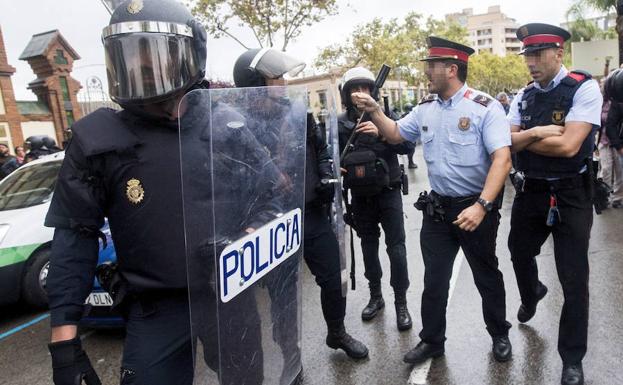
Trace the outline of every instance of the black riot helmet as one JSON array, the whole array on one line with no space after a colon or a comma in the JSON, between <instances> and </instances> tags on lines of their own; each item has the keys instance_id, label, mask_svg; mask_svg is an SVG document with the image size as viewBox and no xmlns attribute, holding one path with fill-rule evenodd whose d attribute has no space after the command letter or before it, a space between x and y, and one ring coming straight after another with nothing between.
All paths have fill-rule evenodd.
<instances>
[{"instance_id":1,"label":"black riot helmet","mask_svg":"<svg viewBox=\"0 0 623 385\"><path fill-rule=\"evenodd\" d=\"M152 104L166 100L189 88L203 79L205 73L206 57L206 31L193 17L187 8L176 0L125 0L113 12L108 26L104 28L102 33L110 95L113 100L123 106Z\"/></svg>"},{"instance_id":2,"label":"black riot helmet","mask_svg":"<svg viewBox=\"0 0 623 385\"><path fill-rule=\"evenodd\" d=\"M604 92L607 98L615 102L623 103L623 69L616 69L610 73L606 79L604 87Z\"/></svg>"},{"instance_id":3,"label":"black riot helmet","mask_svg":"<svg viewBox=\"0 0 623 385\"><path fill-rule=\"evenodd\" d=\"M352 86L362 85L367 86L371 93L375 88L375 77L373 73L364 67L356 67L351 69L350 69L344 74L340 88L340 95L342 100L342 104L346 106L348 110L354 108L350 95ZM379 98L378 91L373 95L371 95L377 102Z\"/></svg>"},{"instance_id":4,"label":"black riot helmet","mask_svg":"<svg viewBox=\"0 0 623 385\"><path fill-rule=\"evenodd\" d=\"M35 136L31 136L26 139L24 143L26 150L31 151L36 151L42 149L45 145L44 141L45 135L37 135Z\"/></svg>"},{"instance_id":5,"label":"black riot helmet","mask_svg":"<svg viewBox=\"0 0 623 385\"><path fill-rule=\"evenodd\" d=\"M296 76L305 68L306 64L301 61L291 57L283 52L272 48L263 48L261 49L252 49L248 50L238 57L235 63L233 72L234 82L237 87L259 87L266 86L265 78L275 79L287 76L292 77Z\"/></svg>"}]
</instances>

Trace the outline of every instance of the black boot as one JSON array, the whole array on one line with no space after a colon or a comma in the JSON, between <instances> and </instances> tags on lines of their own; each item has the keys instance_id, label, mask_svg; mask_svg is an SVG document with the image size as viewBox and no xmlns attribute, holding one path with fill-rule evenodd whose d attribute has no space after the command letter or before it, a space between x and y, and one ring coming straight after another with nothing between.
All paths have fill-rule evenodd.
<instances>
[{"instance_id":1,"label":"black boot","mask_svg":"<svg viewBox=\"0 0 623 385\"><path fill-rule=\"evenodd\" d=\"M365 322L373 319L381 309L383 309L385 305L382 295L381 289L380 284L370 284L370 298L369 302L362 312L362 318Z\"/></svg>"},{"instance_id":2,"label":"black boot","mask_svg":"<svg viewBox=\"0 0 623 385\"><path fill-rule=\"evenodd\" d=\"M347 333L346 333L343 321L331 322L328 325L328 334L326 338L326 345L333 349L342 349L350 357L356 359L361 359L368 356L368 348L361 342L355 339Z\"/></svg>"},{"instance_id":3,"label":"black boot","mask_svg":"<svg viewBox=\"0 0 623 385\"><path fill-rule=\"evenodd\" d=\"M544 298L548 291L547 287L543 283L539 282L539 285L536 291L536 296L537 298L535 303L529 305L522 303L518 311L517 317L520 323L525 323L527 322L535 315L538 302Z\"/></svg>"},{"instance_id":4,"label":"black boot","mask_svg":"<svg viewBox=\"0 0 623 385\"><path fill-rule=\"evenodd\" d=\"M416 169L418 168L417 164L416 164L412 161L410 160L408 164L408 168L411 169Z\"/></svg>"},{"instance_id":5,"label":"black boot","mask_svg":"<svg viewBox=\"0 0 623 385\"><path fill-rule=\"evenodd\" d=\"M581 363L573 365L570 365L563 363L563 369L561 379L561 385L583 385L584 383L583 369Z\"/></svg>"},{"instance_id":6,"label":"black boot","mask_svg":"<svg viewBox=\"0 0 623 385\"><path fill-rule=\"evenodd\" d=\"M408 330L412 328L412 320L409 312L407 306L406 295L405 291L401 293L395 293L395 305L397 320L397 327L399 331L403 331Z\"/></svg>"}]
</instances>

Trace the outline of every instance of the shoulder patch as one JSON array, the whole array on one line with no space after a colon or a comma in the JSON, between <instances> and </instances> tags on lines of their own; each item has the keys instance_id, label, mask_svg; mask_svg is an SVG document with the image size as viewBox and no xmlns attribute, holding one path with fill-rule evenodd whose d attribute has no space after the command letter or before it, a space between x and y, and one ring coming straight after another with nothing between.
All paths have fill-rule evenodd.
<instances>
[{"instance_id":1,"label":"shoulder patch","mask_svg":"<svg viewBox=\"0 0 623 385\"><path fill-rule=\"evenodd\" d=\"M495 100L483 94L479 94L472 92L470 92L465 94L466 97L471 100L486 107L487 107Z\"/></svg>"},{"instance_id":2,"label":"shoulder patch","mask_svg":"<svg viewBox=\"0 0 623 385\"><path fill-rule=\"evenodd\" d=\"M569 76L579 81L581 81L585 79L591 79L592 77L593 76L589 73L585 71L581 70L572 70L574 71L570 71L568 75Z\"/></svg>"},{"instance_id":3,"label":"shoulder patch","mask_svg":"<svg viewBox=\"0 0 623 385\"><path fill-rule=\"evenodd\" d=\"M435 94L429 94L418 103L419 104L423 104L431 102L436 100L437 99L437 95Z\"/></svg>"},{"instance_id":4,"label":"shoulder patch","mask_svg":"<svg viewBox=\"0 0 623 385\"><path fill-rule=\"evenodd\" d=\"M566 77L561 81L561 83L572 87L576 86L578 84L591 79L592 77L588 72L575 70L574 71L570 71Z\"/></svg>"}]
</instances>

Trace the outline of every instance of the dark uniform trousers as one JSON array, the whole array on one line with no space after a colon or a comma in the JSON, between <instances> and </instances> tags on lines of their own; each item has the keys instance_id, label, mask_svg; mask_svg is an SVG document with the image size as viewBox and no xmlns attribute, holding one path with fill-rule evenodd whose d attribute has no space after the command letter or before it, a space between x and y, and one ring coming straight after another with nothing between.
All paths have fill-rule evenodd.
<instances>
[{"instance_id":1,"label":"dark uniform trousers","mask_svg":"<svg viewBox=\"0 0 623 385\"><path fill-rule=\"evenodd\" d=\"M379 285L383 274L379 258L379 242L380 234L379 223L382 227L385 235L386 250L390 260L391 277L390 283L395 292L404 292L408 289L409 285L405 239L404 220L401 192L399 188L386 189L377 194L369 197L353 196L352 201L352 207L357 235L361 238L361 244L365 269L365 276L371 285Z\"/></svg>"},{"instance_id":2,"label":"dark uniform trousers","mask_svg":"<svg viewBox=\"0 0 623 385\"><path fill-rule=\"evenodd\" d=\"M253 287L233 299L225 306L219 307L218 316L228 321L218 323L216 309L217 297L212 290L194 292L190 300L202 304L192 308L201 310L192 316L193 331L191 335L191 318L188 294L186 292L173 294L141 295L128 301L124 314L126 321L126 336L121 367L121 385L193 385L195 356L199 359L203 358L207 366L219 375L221 385L261 384L263 380L263 361L259 318Z\"/></svg>"},{"instance_id":3,"label":"dark uniform trousers","mask_svg":"<svg viewBox=\"0 0 623 385\"><path fill-rule=\"evenodd\" d=\"M498 260L496 256L496 239L500 216L498 210L494 208L491 212L487 213L479 226L472 232L461 231L453 222L461 211L475 203L475 197L467 198L442 198L444 202L445 217L443 221L437 221L430 216L424 215L422 228L420 234L420 240L425 268L424 289L422 296L421 312L423 328L419 335L422 341L433 344L441 344L445 342L446 315L449 287L454 261L460 247L463 251L472 271L475 283L482 299L484 321L491 336L506 336L511 325L506 321L505 306L505 293L503 276L498 267Z\"/></svg>"},{"instance_id":4,"label":"dark uniform trousers","mask_svg":"<svg viewBox=\"0 0 623 385\"><path fill-rule=\"evenodd\" d=\"M522 301L525 305L533 305L536 300L536 289L539 283L537 263L535 258L540 252L541 247L551 233L553 237L555 259L557 271L564 295L564 303L560 320L558 347L563 362L573 364L581 362L586 352L589 302L588 278L589 274L588 255L589 239L593 218L591 201L588 193L584 187L555 191L561 222L551 227L545 224L550 204L550 191L518 192L515 198L512 210L511 227L508 243Z\"/></svg>"},{"instance_id":5,"label":"dark uniform trousers","mask_svg":"<svg viewBox=\"0 0 623 385\"><path fill-rule=\"evenodd\" d=\"M341 281L341 271L338 241L333 231L326 212L326 208L320 207L305 210L304 245L303 256L321 291L321 305L324 318L328 325L342 322L345 316L346 298L342 296ZM284 263L274 271L284 270L283 274L275 274L268 282L270 296L273 303L272 308L272 316L275 323L282 317L298 317L298 307L296 302L292 303L289 299L298 298L289 292L296 290L297 275L291 273L299 270L285 266L290 263L296 263L300 261L293 259ZM284 348L286 341L296 342L297 338L292 338L292 334L297 331L281 328L282 333L287 333L282 336L275 336L276 341Z\"/></svg>"}]
</instances>

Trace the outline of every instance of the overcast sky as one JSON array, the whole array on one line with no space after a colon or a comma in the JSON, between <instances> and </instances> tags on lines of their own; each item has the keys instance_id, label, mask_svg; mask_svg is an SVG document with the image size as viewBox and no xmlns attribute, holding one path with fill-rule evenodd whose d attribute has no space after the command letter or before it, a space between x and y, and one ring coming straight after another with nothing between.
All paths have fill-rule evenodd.
<instances>
[{"instance_id":1,"label":"overcast sky","mask_svg":"<svg viewBox=\"0 0 623 385\"><path fill-rule=\"evenodd\" d=\"M28 64L18 58L33 34L57 28L82 58L74 64L72 76L85 85L88 77L92 75L98 76L105 82L103 51L100 38L102 28L108 23L109 15L99 0L3 0L4 5L0 14L0 20L9 62L17 71L12 78L17 100L33 100L37 98L26 87L35 77ZM564 14L572 0L547 1L539 0L445 0L438 1L407 0L337 0L341 5L339 14L304 30L299 39L291 43L288 48L289 53L310 63L321 48L344 40L356 25L365 23L376 17L387 19L395 17L400 18L411 10L440 19L447 13L458 12L465 8L473 8L475 14L485 13L488 6L499 4L506 15L515 19L521 24L531 22L543 22L558 24L565 21ZM208 56L207 77L230 80L234 61L244 50L239 44L228 38L208 40ZM248 33L243 38L246 44L253 45L253 37Z\"/></svg>"}]
</instances>

